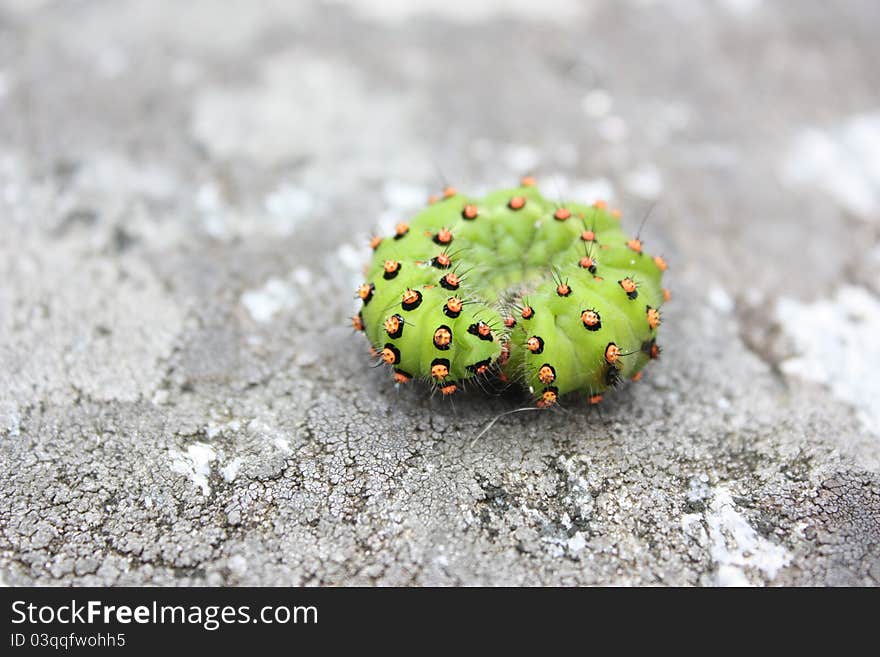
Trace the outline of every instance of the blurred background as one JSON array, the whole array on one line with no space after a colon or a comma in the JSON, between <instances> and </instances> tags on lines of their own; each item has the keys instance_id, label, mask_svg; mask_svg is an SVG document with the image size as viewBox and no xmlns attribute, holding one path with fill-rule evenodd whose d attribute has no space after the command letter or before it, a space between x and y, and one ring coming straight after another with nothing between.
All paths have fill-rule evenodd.
<instances>
[{"instance_id":1,"label":"blurred background","mask_svg":"<svg viewBox=\"0 0 880 657\"><path fill-rule=\"evenodd\" d=\"M833 3L760 0L429 0L208 2L1 0L0 7L0 421L4 458L7 576L14 581L323 583L880 582L880 554L830 556L791 528L811 517L774 478L802 463L797 485L816 485L845 456L853 483L880 467L880 67L880 5L872 0ZM347 328L369 235L410 216L447 183L472 194L515 183L523 174L534 174L547 195L587 202L604 197L622 210L632 232L649 208L655 208L642 234L647 250L667 258L673 300L664 317L666 356L640 387L618 392L599 428L585 411L500 425L471 455L465 445L492 414L516 407L518 400L461 397L456 411L417 387L396 392L385 371L369 369L365 342ZM639 543L622 560L591 541L628 541L649 512L632 500L627 511L570 509L542 477L572 477L593 493L656 448L663 454L639 487L664 493L652 530L665 533L660 552ZM739 537L767 558L717 555L711 533L691 536L679 516L729 508L732 491L764 500L768 531ZM877 515L841 521L852 543L877 532ZM486 490L504 490L538 515L496 509ZM413 497L412 482L439 478L458 492L431 489ZM848 499L853 508L880 508L874 490ZM75 528L101 526L107 541Z\"/></svg>"}]
</instances>

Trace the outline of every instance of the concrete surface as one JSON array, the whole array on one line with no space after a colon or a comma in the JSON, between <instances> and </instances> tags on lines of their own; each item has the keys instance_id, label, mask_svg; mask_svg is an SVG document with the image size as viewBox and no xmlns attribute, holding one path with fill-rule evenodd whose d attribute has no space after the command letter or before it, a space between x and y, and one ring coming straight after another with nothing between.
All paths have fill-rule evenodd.
<instances>
[{"instance_id":1,"label":"concrete surface","mask_svg":"<svg viewBox=\"0 0 880 657\"><path fill-rule=\"evenodd\" d=\"M880 585L880 246L880 12L876 2L688 1L335 2L65 2L5 0L0 5L0 567L6 584L639 584ZM407 216L446 181L474 192L511 183L528 171L561 196L610 196L632 226L657 202L642 238L672 264L666 278L674 296L662 331L663 359L596 411L571 400L563 410L506 416L472 446L473 439L493 416L523 403L515 393L437 399L418 386L395 390L385 371L369 368L364 341L347 326L368 234Z\"/></svg>"}]
</instances>

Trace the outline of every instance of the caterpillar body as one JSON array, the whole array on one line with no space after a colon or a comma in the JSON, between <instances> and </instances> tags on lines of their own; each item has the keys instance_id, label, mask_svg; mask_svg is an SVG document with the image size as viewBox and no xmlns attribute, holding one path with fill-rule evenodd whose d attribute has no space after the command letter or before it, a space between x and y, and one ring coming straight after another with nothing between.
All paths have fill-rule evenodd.
<instances>
[{"instance_id":1,"label":"caterpillar body","mask_svg":"<svg viewBox=\"0 0 880 657\"><path fill-rule=\"evenodd\" d=\"M609 211L602 200L590 205L552 202L542 196L528 177L517 188L495 191L482 198L469 198L450 188L411 221L398 224L393 235L370 241L374 252L365 281L356 291L363 304L352 324L365 332L375 356L392 367L396 381L403 383L416 378L428 380L447 396L475 377L495 376L527 386L538 406L550 406L567 393L582 393L590 403L599 403L602 393L627 378L638 378L645 364L660 354L656 339L661 320L660 309L670 295L660 284L667 263L660 257L645 254L640 238L627 236L621 228L619 211Z\"/></svg>"}]
</instances>

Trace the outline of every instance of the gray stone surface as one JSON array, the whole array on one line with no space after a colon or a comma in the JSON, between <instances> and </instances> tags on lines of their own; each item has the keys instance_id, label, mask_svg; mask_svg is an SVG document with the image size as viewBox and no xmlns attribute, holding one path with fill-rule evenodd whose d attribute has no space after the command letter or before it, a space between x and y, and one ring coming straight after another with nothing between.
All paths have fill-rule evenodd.
<instances>
[{"instance_id":1,"label":"gray stone surface","mask_svg":"<svg viewBox=\"0 0 880 657\"><path fill-rule=\"evenodd\" d=\"M419 2L6 2L0 3L0 567L7 584L772 584L880 584L880 448L878 399L880 291L880 51L877 3L722 1L712 2L444 1ZM610 196L633 228L652 203L657 203L642 237L672 263L666 279L675 297L664 316L662 360L596 410L570 399L561 410L505 416L474 444L488 420L523 403L516 393L462 395L450 403L417 386L396 390L384 370L370 368L364 341L346 325L369 233L413 212L446 180L474 192L513 182L528 171L561 196Z\"/></svg>"}]
</instances>

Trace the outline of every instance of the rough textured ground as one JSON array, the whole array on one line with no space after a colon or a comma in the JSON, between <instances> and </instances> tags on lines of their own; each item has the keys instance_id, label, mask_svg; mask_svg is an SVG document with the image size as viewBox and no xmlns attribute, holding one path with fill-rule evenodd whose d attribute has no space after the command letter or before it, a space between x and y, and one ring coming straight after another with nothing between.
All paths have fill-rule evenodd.
<instances>
[{"instance_id":1,"label":"rough textured ground","mask_svg":"<svg viewBox=\"0 0 880 657\"><path fill-rule=\"evenodd\" d=\"M8 584L880 584L880 247L880 13L876 2L762 2L758 0L582 3L576 0L288 3L6 1L0 5L0 568ZM517 394L457 396L453 405L417 387L395 390L385 370L369 368L363 338L347 326L368 234L413 213L445 180L473 193L512 182L529 171L562 197L610 197L632 227L657 202L642 238L672 264L666 279L674 294L662 329L663 359L649 368L643 382L617 392L597 412L571 399L563 411L510 415L471 445L490 417L522 404Z\"/></svg>"}]
</instances>

